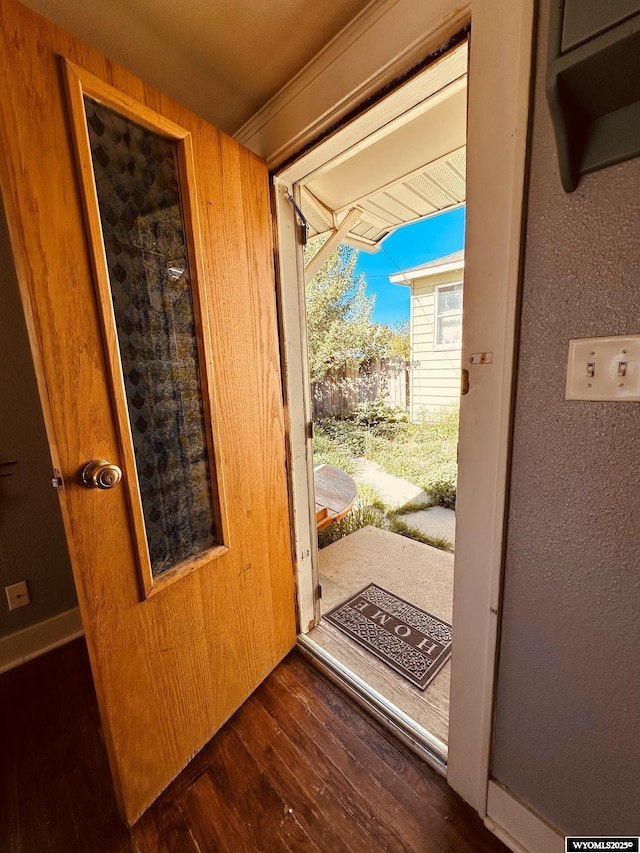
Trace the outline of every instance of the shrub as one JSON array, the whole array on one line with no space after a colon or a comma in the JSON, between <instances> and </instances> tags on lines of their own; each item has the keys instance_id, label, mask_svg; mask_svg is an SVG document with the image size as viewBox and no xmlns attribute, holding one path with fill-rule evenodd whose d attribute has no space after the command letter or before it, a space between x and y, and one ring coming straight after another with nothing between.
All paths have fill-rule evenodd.
<instances>
[{"instance_id":1,"label":"shrub","mask_svg":"<svg viewBox=\"0 0 640 853\"><path fill-rule=\"evenodd\" d=\"M369 434L367 430L354 424L350 421L337 418L328 418L317 421L315 428L316 435L320 432L325 436L337 443L350 453L356 456L362 456L366 454L369 444Z\"/></svg>"},{"instance_id":2,"label":"shrub","mask_svg":"<svg viewBox=\"0 0 640 853\"><path fill-rule=\"evenodd\" d=\"M425 485L424 489L433 497L435 504L444 507L455 510L456 506L457 487L455 480L436 480Z\"/></svg>"},{"instance_id":3,"label":"shrub","mask_svg":"<svg viewBox=\"0 0 640 853\"><path fill-rule=\"evenodd\" d=\"M336 441L342 441L346 432L351 428L342 418L336 417L330 417L317 420L314 425L314 444L315 442L315 437L321 434L327 436Z\"/></svg>"},{"instance_id":4,"label":"shrub","mask_svg":"<svg viewBox=\"0 0 640 853\"><path fill-rule=\"evenodd\" d=\"M367 445L367 431L360 429L355 429L344 434L343 441L350 452L357 456L362 456L366 455Z\"/></svg>"},{"instance_id":5,"label":"shrub","mask_svg":"<svg viewBox=\"0 0 640 853\"><path fill-rule=\"evenodd\" d=\"M375 507L369 506L356 506L341 520L333 523L318 533L318 547L321 549L349 535L366 526L373 526L384 529L386 525L383 513Z\"/></svg>"},{"instance_id":6,"label":"shrub","mask_svg":"<svg viewBox=\"0 0 640 853\"><path fill-rule=\"evenodd\" d=\"M325 464L332 465L341 469L350 474L354 474L354 465L349 455L341 450L324 430L316 425L314 432L313 450L314 458L314 464Z\"/></svg>"},{"instance_id":7,"label":"shrub","mask_svg":"<svg viewBox=\"0 0 640 853\"><path fill-rule=\"evenodd\" d=\"M407 414L403 410L387 405L380 395L376 400L363 402L358 405L350 419L359 426L367 428L375 434L391 437L396 434L399 425L407 422Z\"/></svg>"}]
</instances>

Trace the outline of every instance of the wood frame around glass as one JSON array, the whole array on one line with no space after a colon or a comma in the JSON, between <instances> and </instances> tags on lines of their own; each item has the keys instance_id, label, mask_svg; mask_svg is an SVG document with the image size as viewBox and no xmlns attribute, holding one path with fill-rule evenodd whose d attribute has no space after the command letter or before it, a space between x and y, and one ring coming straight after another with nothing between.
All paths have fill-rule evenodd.
<instances>
[{"instance_id":1,"label":"wood frame around glass","mask_svg":"<svg viewBox=\"0 0 640 853\"><path fill-rule=\"evenodd\" d=\"M121 454L121 464L136 550L141 596L147 598L187 574L209 563L229 549L228 525L226 515L217 418L217 408L213 369L213 356L202 261L202 247L195 194L195 180L191 136L188 131L62 57L61 61L69 106L72 135L77 161L105 353L110 379ZM191 284L212 498L216 535L220 543L180 563L155 578L152 572L117 334L116 324L83 97L86 95L159 135L176 142L176 158Z\"/></svg>"}]
</instances>

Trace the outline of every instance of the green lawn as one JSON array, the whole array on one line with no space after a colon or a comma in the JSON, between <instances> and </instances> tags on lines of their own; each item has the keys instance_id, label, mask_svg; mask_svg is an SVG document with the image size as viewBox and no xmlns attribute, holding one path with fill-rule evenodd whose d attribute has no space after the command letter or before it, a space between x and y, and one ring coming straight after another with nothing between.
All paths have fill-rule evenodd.
<instances>
[{"instance_id":1,"label":"green lawn","mask_svg":"<svg viewBox=\"0 0 640 853\"><path fill-rule=\"evenodd\" d=\"M456 458L458 430L458 410L447 411L429 421L417 424L409 423L403 414L378 402L361 405L354 415L346 418L329 418L318 421L314 427L314 462L335 465L353 475L354 470L353 459L360 456L376 462L388 473L409 481L432 496L425 506L441 505L455 510L457 469ZM359 494L355 507L343 520L326 528L319 536L319 546L324 547L366 525L374 525L446 550L450 549L452 543L427 536L403 522L402 515L420 507L409 505L394 510L384 505L374 489L365 484L358 484Z\"/></svg>"},{"instance_id":2,"label":"green lawn","mask_svg":"<svg viewBox=\"0 0 640 853\"><path fill-rule=\"evenodd\" d=\"M364 417L329 418L318 421L315 426L314 455L316 461L336 465L352 473L351 456L362 456L379 464L387 473L403 478L434 496L435 503L455 509L457 470L456 457L459 419L457 410L448 410L431 420L416 424L394 419L398 417L397 409L385 413L385 408L379 407L378 420L367 423ZM378 404L365 404L373 407Z\"/></svg>"}]
</instances>

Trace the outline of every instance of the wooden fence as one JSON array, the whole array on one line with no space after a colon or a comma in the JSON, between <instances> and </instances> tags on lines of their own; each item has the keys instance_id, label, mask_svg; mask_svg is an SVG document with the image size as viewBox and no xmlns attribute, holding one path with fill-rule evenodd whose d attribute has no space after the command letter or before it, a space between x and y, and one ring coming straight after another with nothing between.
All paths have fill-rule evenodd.
<instances>
[{"instance_id":1,"label":"wooden fence","mask_svg":"<svg viewBox=\"0 0 640 853\"><path fill-rule=\"evenodd\" d=\"M354 410L359 403L374 400L381 394L388 405L408 411L409 364L401 357L393 357L372 362L359 368L344 368L338 374L311 385L313 413L314 419L340 415Z\"/></svg>"}]
</instances>

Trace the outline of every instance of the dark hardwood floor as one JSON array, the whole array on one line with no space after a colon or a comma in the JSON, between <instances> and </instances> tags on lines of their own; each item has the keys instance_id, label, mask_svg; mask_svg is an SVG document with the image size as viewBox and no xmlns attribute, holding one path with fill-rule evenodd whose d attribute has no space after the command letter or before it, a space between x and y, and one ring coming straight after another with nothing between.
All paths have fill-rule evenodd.
<instances>
[{"instance_id":1,"label":"dark hardwood floor","mask_svg":"<svg viewBox=\"0 0 640 853\"><path fill-rule=\"evenodd\" d=\"M485 829L478 816L449 789L444 780L410 754L294 652L275 671L154 804L131 831L123 827L116 810L84 641L79 640L0 676L0 850L4 853L135 851L139 853L207 853L269 853L273 851L351 853L410 851L472 853L507 849Z\"/></svg>"}]
</instances>

